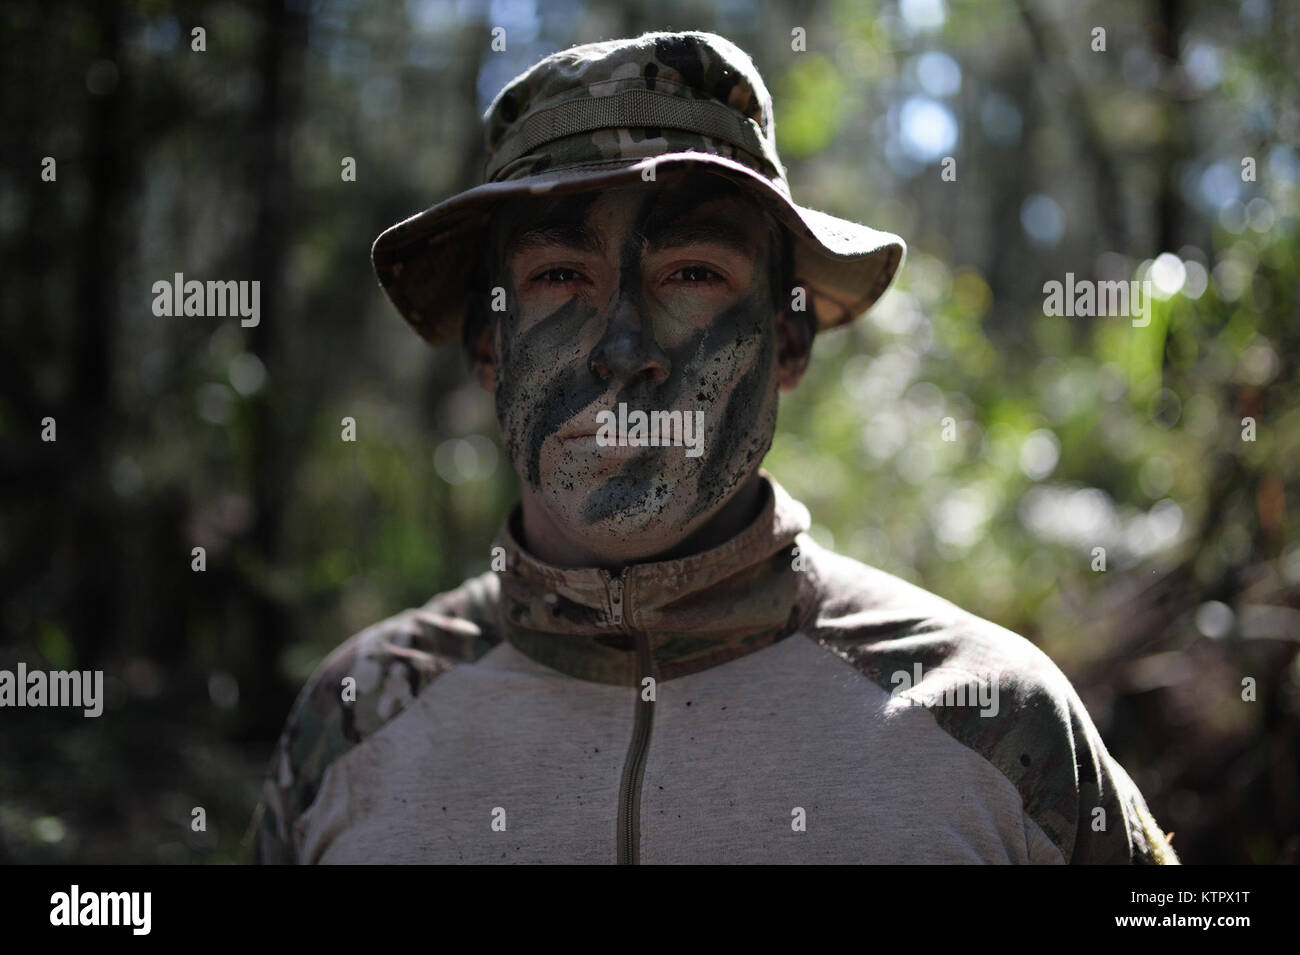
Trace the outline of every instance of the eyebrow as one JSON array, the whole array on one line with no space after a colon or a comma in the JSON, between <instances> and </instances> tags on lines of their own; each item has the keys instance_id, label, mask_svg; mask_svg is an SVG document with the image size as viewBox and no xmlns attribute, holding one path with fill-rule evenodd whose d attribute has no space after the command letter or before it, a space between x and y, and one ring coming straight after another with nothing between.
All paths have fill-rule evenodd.
<instances>
[{"instance_id":1,"label":"eyebrow","mask_svg":"<svg viewBox=\"0 0 1300 955\"><path fill-rule=\"evenodd\" d=\"M572 223L557 223L528 229L511 238L507 245L508 250L512 255L532 249L547 246L562 246L588 252L599 252L603 250L603 242L599 234L584 225Z\"/></svg>"},{"instance_id":2,"label":"eyebrow","mask_svg":"<svg viewBox=\"0 0 1300 955\"><path fill-rule=\"evenodd\" d=\"M649 230L648 240L653 249L664 249L696 244L713 244L726 247L743 255L751 255L755 249L755 243L749 232L740 223L718 218L705 221L673 222L656 229Z\"/></svg>"}]
</instances>

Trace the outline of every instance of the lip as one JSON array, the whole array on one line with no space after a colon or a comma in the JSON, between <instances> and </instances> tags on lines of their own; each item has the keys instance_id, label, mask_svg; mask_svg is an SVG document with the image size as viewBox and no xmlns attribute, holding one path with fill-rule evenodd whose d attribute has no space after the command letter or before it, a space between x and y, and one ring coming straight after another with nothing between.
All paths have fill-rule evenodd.
<instances>
[{"instance_id":1,"label":"lip","mask_svg":"<svg viewBox=\"0 0 1300 955\"><path fill-rule=\"evenodd\" d=\"M627 445L626 436L614 435L614 443L604 446L596 444L597 432L586 432L559 438L562 444L576 444L589 445L603 450Z\"/></svg>"},{"instance_id":2,"label":"lip","mask_svg":"<svg viewBox=\"0 0 1300 955\"><path fill-rule=\"evenodd\" d=\"M626 439L610 445L601 445L596 442L596 432L575 433L560 439L561 446L571 452L590 454L610 459L620 459L636 457L650 450L659 450L653 447L627 444Z\"/></svg>"},{"instance_id":3,"label":"lip","mask_svg":"<svg viewBox=\"0 0 1300 955\"><path fill-rule=\"evenodd\" d=\"M559 436L560 442L585 442L589 439L594 439L598 436L598 431L586 431ZM614 446L620 446L628 443L628 438L626 433L615 433L613 436Z\"/></svg>"}]
</instances>

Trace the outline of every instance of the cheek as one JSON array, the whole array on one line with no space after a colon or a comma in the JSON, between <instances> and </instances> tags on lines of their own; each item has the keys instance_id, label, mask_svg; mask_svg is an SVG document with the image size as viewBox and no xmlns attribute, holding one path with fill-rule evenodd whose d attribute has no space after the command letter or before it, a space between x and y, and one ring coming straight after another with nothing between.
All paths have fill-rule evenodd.
<instances>
[{"instance_id":1,"label":"cheek","mask_svg":"<svg viewBox=\"0 0 1300 955\"><path fill-rule=\"evenodd\" d=\"M691 516L711 509L720 504L758 467L769 446L775 428L778 403L774 341L770 321L771 307L765 296L753 294L742 310L720 322L717 348L701 356L700 396L711 408L708 434L709 442L700 461Z\"/></svg>"},{"instance_id":2,"label":"cheek","mask_svg":"<svg viewBox=\"0 0 1300 955\"><path fill-rule=\"evenodd\" d=\"M590 321L593 311L573 299L531 324L524 333L518 333L519 322L514 312L502 314L500 350L501 361L496 393L497 416L508 453L522 479L536 488L541 482L541 450L546 439L598 397L604 387L587 371L579 344L583 327Z\"/></svg>"},{"instance_id":3,"label":"cheek","mask_svg":"<svg viewBox=\"0 0 1300 955\"><path fill-rule=\"evenodd\" d=\"M710 417L710 431L720 423L718 416L724 414L734 419L737 390L754 371L764 379L770 377L773 351L770 331L766 321L766 300L752 287L745 297L713 315L705 331L682 349L685 400L704 409Z\"/></svg>"}]
</instances>

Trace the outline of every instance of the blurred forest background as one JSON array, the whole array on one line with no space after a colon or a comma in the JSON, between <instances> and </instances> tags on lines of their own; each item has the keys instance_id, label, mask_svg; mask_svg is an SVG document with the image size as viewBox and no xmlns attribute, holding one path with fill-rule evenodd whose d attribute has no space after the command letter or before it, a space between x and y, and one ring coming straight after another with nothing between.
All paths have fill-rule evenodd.
<instances>
[{"instance_id":1,"label":"blurred forest background","mask_svg":"<svg viewBox=\"0 0 1300 955\"><path fill-rule=\"evenodd\" d=\"M861 2L478 0L223 2L8 0L0 9L0 329L0 667L104 668L109 701L99 720L66 710L0 712L0 859L7 861L234 862L281 722L314 663L352 632L488 569L488 544L518 487L500 451L491 399L471 384L460 352L425 348L385 300L370 271L369 244L385 226L476 182L482 165L480 115L499 87L543 55L572 44L659 29L713 29L750 52L774 93L779 144L800 202L902 234L911 248L899 285L867 320L818 338L806 383L786 399L768 469L812 511L820 541L927 588L1036 641L1074 681L1103 734L1187 862L1293 863L1300 859L1300 386L1299 11L1288 2L868 0ZM179 271L188 278L261 280L262 322L154 316L151 285ZM1045 317L1043 282L1150 278L1158 296L1145 329L1122 318ZM356 418L357 442L340 441L342 417ZM192 547L206 547L207 572L191 571ZM57 442L41 442L43 417L57 419ZM206 809L207 832L191 831L192 808ZM57 181L41 180L45 156L57 159ZM506 51L490 49L495 26L506 28ZM356 159L356 181L342 181L343 157Z\"/></svg>"}]
</instances>

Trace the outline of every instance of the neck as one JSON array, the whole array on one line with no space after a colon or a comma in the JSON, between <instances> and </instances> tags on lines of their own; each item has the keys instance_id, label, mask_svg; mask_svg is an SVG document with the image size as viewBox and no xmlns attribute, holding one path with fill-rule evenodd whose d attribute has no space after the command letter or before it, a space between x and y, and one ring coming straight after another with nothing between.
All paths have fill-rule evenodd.
<instances>
[{"instance_id":1,"label":"neck","mask_svg":"<svg viewBox=\"0 0 1300 955\"><path fill-rule=\"evenodd\" d=\"M585 535L555 521L541 505L539 496L525 486L521 501L522 515L522 545L539 560L558 567L589 567L614 568L632 564L676 559L711 549L739 534L758 516L763 503L761 476L756 472L705 522L687 535L673 538L669 535L638 535L632 541L617 541L591 534Z\"/></svg>"}]
</instances>

